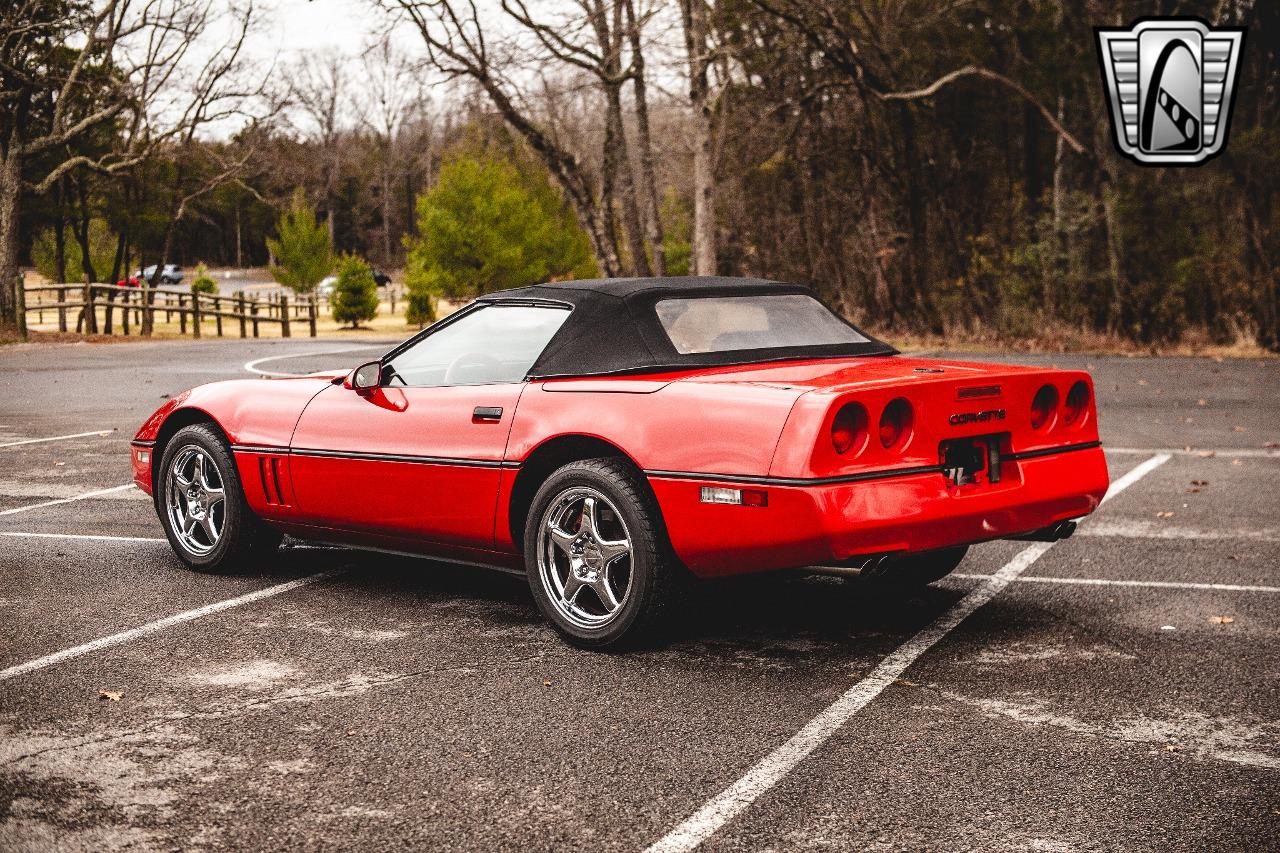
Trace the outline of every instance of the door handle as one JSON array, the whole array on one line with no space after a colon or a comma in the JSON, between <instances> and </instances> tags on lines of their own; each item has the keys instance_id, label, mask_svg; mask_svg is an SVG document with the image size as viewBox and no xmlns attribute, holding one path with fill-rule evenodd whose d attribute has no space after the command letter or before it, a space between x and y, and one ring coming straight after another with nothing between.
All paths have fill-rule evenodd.
<instances>
[{"instance_id":1,"label":"door handle","mask_svg":"<svg viewBox=\"0 0 1280 853\"><path fill-rule=\"evenodd\" d=\"M484 407L475 407L473 411L473 422L496 422L500 421L503 411L502 407Z\"/></svg>"}]
</instances>

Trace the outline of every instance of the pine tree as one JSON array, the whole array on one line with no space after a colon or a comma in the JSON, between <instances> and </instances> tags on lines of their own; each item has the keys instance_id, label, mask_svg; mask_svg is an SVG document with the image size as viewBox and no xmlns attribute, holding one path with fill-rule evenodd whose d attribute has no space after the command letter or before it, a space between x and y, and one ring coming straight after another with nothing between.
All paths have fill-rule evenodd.
<instances>
[{"instance_id":1,"label":"pine tree","mask_svg":"<svg viewBox=\"0 0 1280 853\"><path fill-rule=\"evenodd\" d=\"M334 259L327 229L318 222L314 211L307 201L303 190L299 188L294 192L289 209L283 213L277 223L278 239L267 239L267 246L278 264L270 267L270 273L276 281L300 294L312 292L322 279L333 269Z\"/></svg>"},{"instance_id":2,"label":"pine tree","mask_svg":"<svg viewBox=\"0 0 1280 853\"><path fill-rule=\"evenodd\" d=\"M355 329L361 321L373 319L377 313L378 303L377 286L368 264L356 255L346 254L339 259L337 280L330 298L334 319L340 323L349 323Z\"/></svg>"},{"instance_id":3,"label":"pine tree","mask_svg":"<svg viewBox=\"0 0 1280 853\"><path fill-rule=\"evenodd\" d=\"M418 239L405 241L409 251L405 273L408 290L408 320L420 323L434 318L433 299L439 296L462 300L492 291L563 279L589 277L598 272L585 234L543 173L527 175L509 162L460 157L442 167L436 186L417 200Z\"/></svg>"}]
</instances>

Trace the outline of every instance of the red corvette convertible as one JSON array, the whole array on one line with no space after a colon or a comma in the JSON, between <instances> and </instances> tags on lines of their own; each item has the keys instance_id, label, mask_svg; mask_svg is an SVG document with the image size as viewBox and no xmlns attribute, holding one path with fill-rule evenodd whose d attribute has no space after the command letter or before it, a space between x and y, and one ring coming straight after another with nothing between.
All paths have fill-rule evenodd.
<instances>
[{"instance_id":1,"label":"red corvette convertible","mask_svg":"<svg viewBox=\"0 0 1280 853\"><path fill-rule=\"evenodd\" d=\"M688 579L820 565L904 585L928 583L955 569L969 544L999 538L1059 539L1098 506L1108 485L1090 377L1082 372L907 358L843 321L800 286L757 280L690 278L581 281L488 294L367 364L346 372L273 380L234 380L200 386L167 402L143 425L132 444L134 479L151 495L175 553L190 566L214 571L275 550L283 534L525 572L541 610L563 636L595 648L637 637L658 625Z\"/></svg>"}]
</instances>

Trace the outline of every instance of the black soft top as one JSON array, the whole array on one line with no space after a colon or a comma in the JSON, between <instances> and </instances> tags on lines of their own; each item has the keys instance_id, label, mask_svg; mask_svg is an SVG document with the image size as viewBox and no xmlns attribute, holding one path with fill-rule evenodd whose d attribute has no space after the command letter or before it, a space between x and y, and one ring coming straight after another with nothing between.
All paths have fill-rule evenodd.
<instances>
[{"instance_id":1,"label":"black soft top","mask_svg":"<svg viewBox=\"0 0 1280 853\"><path fill-rule=\"evenodd\" d=\"M667 277L578 280L513 289L483 295L474 304L556 304L570 307L572 312L527 374L530 379L577 376L615 375L659 370L748 364L782 360L896 354L897 350L856 329L866 342L686 353L677 351L658 319L655 307L661 299L789 294L814 295L804 286L758 279L719 277Z\"/></svg>"}]
</instances>

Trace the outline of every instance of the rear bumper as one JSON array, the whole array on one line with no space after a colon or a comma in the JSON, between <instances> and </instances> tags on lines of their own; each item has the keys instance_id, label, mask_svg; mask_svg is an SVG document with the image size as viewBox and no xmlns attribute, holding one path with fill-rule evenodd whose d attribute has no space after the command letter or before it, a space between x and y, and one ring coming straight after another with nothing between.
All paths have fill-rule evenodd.
<instances>
[{"instance_id":1,"label":"rear bumper","mask_svg":"<svg viewBox=\"0 0 1280 853\"><path fill-rule=\"evenodd\" d=\"M1063 520L1085 516L1098 507L1110 482L1102 449L1095 448L1026 458L1005 464L1001 484L954 487L937 471L862 482L809 485L745 485L733 481L649 475L676 553L695 574L709 577L844 561L863 555L926 550L1003 538L1036 531ZM703 485L762 488L768 492L768 507L751 507L700 503L700 490Z\"/></svg>"}]
</instances>

